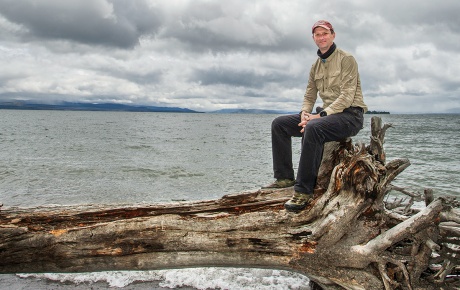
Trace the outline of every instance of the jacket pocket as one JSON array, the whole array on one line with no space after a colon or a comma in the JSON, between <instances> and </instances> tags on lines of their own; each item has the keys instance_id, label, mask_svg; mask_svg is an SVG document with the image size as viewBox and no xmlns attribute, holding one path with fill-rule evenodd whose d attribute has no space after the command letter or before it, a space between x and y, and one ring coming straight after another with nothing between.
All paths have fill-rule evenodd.
<instances>
[{"instance_id":1,"label":"jacket pocket","mask_svg":"<svg viewBox=\"0 0 460 290\"><path fill-rule=\"evenodd\" d=\"M329 90L330 90L337 94L337 95L340 94L341 86L341 74L340 70L335 70L330 72L328 83L327 85Z\"/></svg>"},{"instance_id":2,"label":"jacket pocket","mask_svg":"<svg viewBox=\"0 0 460 290\"><path fill-rule=\"evenodd\" d=\"M316 86L317 90L323 92L324 90L324 82L325 84L324 78L324 74L322 73L316 73L315 77L314 75L314 79Z\"/></svg>"}]
</instances>

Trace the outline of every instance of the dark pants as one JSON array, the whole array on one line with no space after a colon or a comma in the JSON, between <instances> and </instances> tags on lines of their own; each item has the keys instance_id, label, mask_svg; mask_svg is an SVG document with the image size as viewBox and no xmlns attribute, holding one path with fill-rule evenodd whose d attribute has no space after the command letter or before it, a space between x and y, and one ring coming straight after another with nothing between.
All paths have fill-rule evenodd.
<instances>
[{"instance_id":1,"label":"dark pants","mask_svg":"<svg viewBox=\"0 0 460 290\"><path fill-rule=\"evenodd\" d=\"M362 108L356 107L351 107L346 109L341 113L331 115L311 120L306 126L303 135L300 131L302 128L297 125L300 123L300 114L288 115L277 117L272 123L272 147L274 174L275 179L294 179L294 173L292 161L292 144L291 137L303 137L301 154L298 169L294 190L305 193L312 193L315 186L323 151L324 143L331 141L339 141L357 134L363 126L363 112Z\"/></svg>"}]
</instances>

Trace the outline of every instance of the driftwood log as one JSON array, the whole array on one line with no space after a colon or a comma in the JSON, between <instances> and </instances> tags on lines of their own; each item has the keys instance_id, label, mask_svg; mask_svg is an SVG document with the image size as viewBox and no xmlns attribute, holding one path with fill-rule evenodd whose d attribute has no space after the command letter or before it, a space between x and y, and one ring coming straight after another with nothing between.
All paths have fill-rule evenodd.
<instances>
[{"instance_id":1,"label":"driftwood log","mask_svg":"<svg viewBox=\"0 0 460 290\"><path fill-rule=\"evenodd\" d=\"M454 198L442 197L434 198L431 190L425 190L424 194L411 193L402 188L393 187L390 182L411 163L406 159L393 160L387 163L383 147L385 132L391 125L382 126L380 118L373 116L370 145L352 144L351 139L326 144L313 203L305 210L297 214L286 212L282 206L292 193L292 188L277 190L259 190L223 196L220 200L131 206L81 206L22 208L3 208L0 212L0 273L55 272L78 272L116 270L146 270L203 266L242 267L258 267L289 270L303 273L311 279L313 288L324 289L449 289L458 286L458 249L460 233L458 204ZM393 191L402 192L406 198L389 198ZM414 207L413 204L424 200L423 206Z\"/></svg>"}]
</instances>

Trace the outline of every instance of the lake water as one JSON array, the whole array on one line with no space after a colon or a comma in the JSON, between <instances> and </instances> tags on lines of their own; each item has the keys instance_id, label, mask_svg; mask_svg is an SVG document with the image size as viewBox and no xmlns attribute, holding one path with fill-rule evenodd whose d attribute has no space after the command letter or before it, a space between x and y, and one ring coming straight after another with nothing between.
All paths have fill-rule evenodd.
<instances>
[{"instance_id":1,"label":"lake water","mask_svg":"<svg viewBox=\"0 0 460 290\"><path fill-rule=\"evenodd\" d=\"M270 126L275 115L159 113L46 111L30 111L0 110L0 161L0 202L7 206L27 207L45 205L153 203L170 201L216 199L226 194L255 189L272 181ZM185 287L192 289L306 289L307 278L298 274L277 270L200 268L178 270L74 274L14 275L0 275L0 289L88 289L89 284L94 290L117 286L126 289L159 289ZM460 166L458 154L460 150L460 115L379 115L385 123L392 123L393 127L387 130L385 147L388 159L407 158L413 163L393 183L414 192L422 192L424 188L432 188L437 195L460 195L458 187ZM371 115L365 115L365 127L352 141L369 144ZM294 165L300 152L300 139L294 139Z\"/></svg>"}]
</instances>

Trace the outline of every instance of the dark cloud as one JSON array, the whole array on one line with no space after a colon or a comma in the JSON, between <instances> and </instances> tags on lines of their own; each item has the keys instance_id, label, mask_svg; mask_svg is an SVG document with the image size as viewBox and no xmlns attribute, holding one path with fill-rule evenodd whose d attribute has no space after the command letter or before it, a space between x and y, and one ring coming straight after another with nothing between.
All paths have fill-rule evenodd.
<instances>
[{"instance_id":1,"label":"dark cloud","mask_svg":"<svg viewBox=\"0 0 460 290\"><path fill-rule=\"evenodd\" d=\"M410 30L415 28L418 26L436 26L448 28L454 31L459 31L460 27L460 21L458 16L458 12L460 9L460 2L455 0L443 0L442 2L430 1L419 1L415 0L405 1L391 0L389 1L373 3L370 5L375 5L374 7L389 23L401 28L403 30Z\"/></svg>"},{"instance_id":2,"label":"dark cloud","mask_svg":"<svg viewBox=\"0 0 460 290\"><path fill-rule=\"evenodd\" d=\"M183 9L183 12L165 26L160 37L175 39L184 45L189 49L196 51L226 52L234 50L255 51L273 51L296 50L303 49L310 44L305 36L299 37L297 32L302 30L294 30L287 33L272 20L277 18L277 12L262 6L262 9L256 9L250 16L237 10L238 13L229 13L229 7L224 12L222 2L204 2L199 1L192 2ZM249 10L253 4L250 2L243 2L242 7L246 6Z\"/></svg>"},{"instance_id":3,"label":"dark cloud","mask_svg":"<svg viewBox=\"0 0 460 290\"><path fill-rule=\"evenodd\" d=\"M130 48L139 44L139 38L144 34L153 34L158 30L161 24L161 14L156 10L150 7L143 1L124 1L84 0L76 1L42 0L38 2L33 0L1 0L0 5L0 10L3 16L12 22L27 28L27 32L22 36L29 39L38 39L67 40L79 43L112 46L123 48Z\"/></svg>"}]
</instances>

